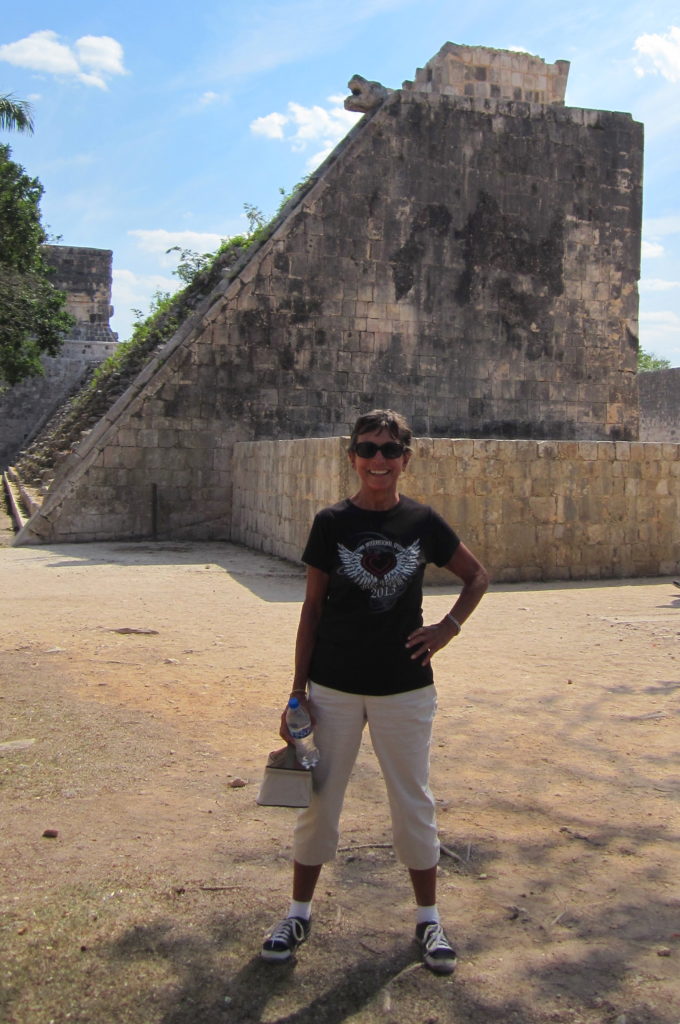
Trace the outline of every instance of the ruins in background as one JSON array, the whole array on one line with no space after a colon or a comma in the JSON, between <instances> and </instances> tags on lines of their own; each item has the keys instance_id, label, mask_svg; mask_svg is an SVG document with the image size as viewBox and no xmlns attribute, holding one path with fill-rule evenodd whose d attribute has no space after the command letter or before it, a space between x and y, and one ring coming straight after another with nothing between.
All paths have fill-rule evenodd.
<instances>
[{"instance_id":1,"label":"ruins in background","mask_svg":"<svg viewBox=\"0 0 680 1024\"><path fill-rule=\"evenodd\" d=\"M282 212L267 238L222 279L62 466L42 506L19 536L19 542L111 539L126 537L232 538L233 445L238 442L345 435L358 412L389 404L407 415L418 437L617 443L638 441L639 417L636 363L641 206L642 126L624 113L564 107L567 61L550 65L531 55L448 44L399 91L354 76L347 105L361 103L366 114ZM466 508L470 520L487 515L486 479L475 483ZM592 460L591 448L575 447L569 458ZM633 469L625 447L620 450L622 477ZM554 514L568 516L572 504L561 499ZM520 494L500 509L520 508ZM551 457L562 458L562 447L550 449Z\"/></svg>"},{"instance_id":2,"label":"ruins in background","mask_svg":"<svg viewBox=\"0 0 680 1024\"><path fill-rule=\"evenodd\" d=\"M53 357L43 356L44 375L27 379L0 394L0 469L4 469L33 438L64 401L78 389L93 367L103 361L113 352L118 339L108 324L113 312L111 304L112 252L108 250L46 244L43 248L46 260L54 270L52 283L67 295L66 308L76 321L68 335L59 354Z\"/></svg>"}]
</instances>

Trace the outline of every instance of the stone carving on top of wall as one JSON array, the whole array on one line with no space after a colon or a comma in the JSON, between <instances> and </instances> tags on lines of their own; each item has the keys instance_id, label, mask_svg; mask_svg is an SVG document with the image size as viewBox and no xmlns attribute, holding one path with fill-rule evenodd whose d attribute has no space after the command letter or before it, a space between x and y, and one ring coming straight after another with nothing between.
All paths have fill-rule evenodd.
<instances>
[{"instance_id":1,"label":"stone carving on top of wall","mask_svg":"<svg viewBox=\"0 0 680 1024\"><path fill-rule=\"evenodd\" d=\"M365 113L379 106L391 95L392 91L376 81L369 81L359 75L354 75L347 84L352 94L344 100L344 106L348 111Z\"/></svg>"},{"instance_id":2,"label":"stone carving on top of wall","mask_svg":"<svg viewBox=\"0 0 680 1024\"><path fill-rule=\"evenodd\" d=\"M471 102L489 100L563 106L570 65L569 61L559 60L552 64L546 62L543 58L526 53L475 46L465 46L447 42L424 67L417 70L415 80L402 83L405 91L465 98Z\"/></svg>"},{"instance_id":3,"label":"stone carving on top of wall","mask_svg":"<svg viewBox=\"0 0 680 1024\"><path fill-rule=\"evenodd\" d=\"M526 53L500 50L478 46L464 46L447 42L423 68L417 70L414 81L403 82L403 90L410 92L465 98L471 101L483 101L528 102L534 104L563 106L570 65L567 60L559 60L552 64L546 62L543 58ZM347 84L352 94L343 104L347 110L364 113L379 107L394 91L374 82L355 74Z\"/></svg>"}]
</instances>

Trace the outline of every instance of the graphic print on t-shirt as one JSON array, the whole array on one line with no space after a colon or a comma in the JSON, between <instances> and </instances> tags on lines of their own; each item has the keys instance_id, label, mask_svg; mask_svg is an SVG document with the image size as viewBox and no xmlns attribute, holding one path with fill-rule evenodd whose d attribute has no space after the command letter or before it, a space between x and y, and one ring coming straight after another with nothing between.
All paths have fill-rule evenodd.
<instances>
[{"instance_id":1,"label":"graphic print on t-shirt","mask_svg":"<svg viewBox=\"0 0 680 1024\"><path fill-rule=\"evenodd\" d=\"M338 550L341 566L339 572L347 577L360 588L370 593L370 610L377 612L389 610L404 591L410 581L417 571L421 562L421 542L417 539L407 548L380 535L360 541L354 552L339 542Z\"/></svg>"}]
</instances>

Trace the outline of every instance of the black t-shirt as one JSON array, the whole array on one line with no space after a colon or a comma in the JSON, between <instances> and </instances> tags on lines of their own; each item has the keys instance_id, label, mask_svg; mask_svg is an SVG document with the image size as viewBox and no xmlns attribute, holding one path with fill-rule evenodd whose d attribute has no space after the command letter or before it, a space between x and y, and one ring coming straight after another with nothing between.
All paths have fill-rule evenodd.
<instances>
[{"instance_id":1,"label":"black t-shirt","mask_svg":"<svg viewBox=\"0 0 680 1024\"><path fill-rule=\"evenodd\" d=\"M401 495L397 505L386 511L369 511L358 508L348 498L317 513L302 558L305 563L329 574L330 580L310 666L310 678L316 682L346 692L374 695L386 695L415 689L432 683L432 668L410 659L412 651L404 647L409 634L422 624L422 583L425 566L430 561L441 567L450 560L461 540L434 509Z\"/></svg>"}]
</instances>

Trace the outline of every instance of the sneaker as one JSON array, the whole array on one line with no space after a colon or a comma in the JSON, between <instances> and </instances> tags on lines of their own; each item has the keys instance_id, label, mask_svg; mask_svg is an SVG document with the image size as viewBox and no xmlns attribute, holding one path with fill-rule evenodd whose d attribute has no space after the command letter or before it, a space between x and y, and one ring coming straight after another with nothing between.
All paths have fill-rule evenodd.
<instances>
[{"instance_id":1,"label":"sneaker","mask_svg":"<svg viewBox=\"0 0 680 1024\"><path fill-rule=\"evenodd\" d=\"M454 971L457 959L455 950L451 945L440 923L436 922L422 922L416 926L416 940L420 944L425 965L437 974L449 974Z\"/></svg>"},{"instance_id":2,"label":"sneaker","mask_svg":"<svg viewBox=\"0 0 680 1024\"><path fill-rule=\"evenodd\" d=\"M264 960L272 962L283 962L289 960L296 949L308 938L311 928L311 921L298 917L286 917L270 930L263 944L261 954Z\"/></svg>"}]
</instances>

